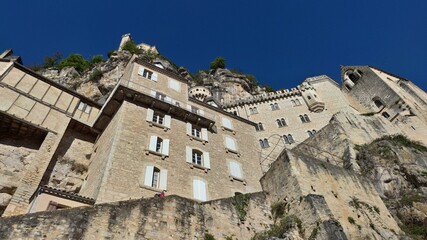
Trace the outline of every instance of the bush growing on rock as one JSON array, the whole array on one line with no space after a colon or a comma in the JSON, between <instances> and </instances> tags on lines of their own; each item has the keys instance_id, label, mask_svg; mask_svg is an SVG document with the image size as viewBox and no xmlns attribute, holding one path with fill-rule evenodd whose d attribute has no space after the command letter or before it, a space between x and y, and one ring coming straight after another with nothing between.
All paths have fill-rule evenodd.
<instances>
[{"instance_id":1,"label":"bush growing on rock","mask_svg":"<svg viewBox=\"0 0 427 240\"><path fill-rule=\"evenodd\" d=\"M59 64L59 68L69 67L73 67L80 73L86 70L90 67L90 63L86 60L84 59L82 55L78 54L70 54L66 59L62 60Z\"/></svg>"},{"instance_id":2,"label":"bush growing on rock","mask_svg":"<svg viewBox=\"0 0 427 240\"><path fill-rule=\"evenodd\" d=\"M226 68L226 60L222 57L218 57L216 58L212 61L210 65L210 69L214 69L215 70L219 68L224 69Z\"/></svg>"}]
</instances>

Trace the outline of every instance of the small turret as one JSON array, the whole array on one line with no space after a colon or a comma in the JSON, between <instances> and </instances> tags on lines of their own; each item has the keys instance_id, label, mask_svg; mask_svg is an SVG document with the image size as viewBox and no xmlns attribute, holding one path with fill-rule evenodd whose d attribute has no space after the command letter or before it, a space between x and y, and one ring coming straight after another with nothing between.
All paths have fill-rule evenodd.
<instances>
[{"instance_id":1,"label":"small turret","mask_svg":"<svg viewBox=\"0 0 427 240\"><path fill-rule=\"evenodd\" d=\"M308 107L310 111L315 112L321 112L323 111L325 107L325 103L321 100L313 86L308 82L304 81L301 85L297 86L300 91L302 96Z\"/></svg>"},{"instance_id":2,"label":"small turret","mask_svg":"<svg viewBox=\"0 0 427 240\"><path fill-rule=\"evenodd\" d=\"M194 98L196 99L204 102L207 98L212 97L212 93L211 92L208 88L201 86L196 86L189 89L189 97Z\"/></svg>"}]
</instances>

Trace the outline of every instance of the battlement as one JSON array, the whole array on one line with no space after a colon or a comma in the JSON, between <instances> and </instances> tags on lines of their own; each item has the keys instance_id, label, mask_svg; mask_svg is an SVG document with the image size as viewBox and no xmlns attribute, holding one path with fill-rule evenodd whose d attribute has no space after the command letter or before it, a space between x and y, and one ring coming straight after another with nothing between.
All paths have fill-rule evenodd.
<instances>
[{"instance_id":1,"label":"battlement","mask_svg":"<svg viewBox=\"0 0 427 240\"><path fill-rule=\"evenodd\" d=\"M234 107L239 105L246 104L256 103L273 100L282 98L286 98L294 96L301 96L301 92L296 88L291 88L290 90L288 89L279 90L274 92L265 93L257 95L255 95L251 97L243 99L240 99L234 102L224 104L224 108Z\"/></svg>"}]
</instances>

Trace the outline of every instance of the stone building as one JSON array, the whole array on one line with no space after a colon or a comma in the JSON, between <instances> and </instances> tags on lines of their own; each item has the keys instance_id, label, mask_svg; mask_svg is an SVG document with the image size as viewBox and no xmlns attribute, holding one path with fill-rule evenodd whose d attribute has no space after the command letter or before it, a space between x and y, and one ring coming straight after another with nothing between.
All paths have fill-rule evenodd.
<instances>
[{"instance_id":1,"label":"stone building","mask_svg":"<svg viewBox=\"0 0 427 240\"><path fill-rule=\"evenodd\" d=\"M0 179L0 189L8 189L11 200L4 210L4 216L26 213L32 209L31 203L43 202L39 197L51 193L59 201L58 193L64 200L62 206L67 202L74 201L69 207L152 197L161 191L202 202L233 196L240 193L254 193L262 190L260 180L284 149L291 149L314 135L329 123L332 116L338 112L379 115L401 132L412 138L427 144L427 100L426 93L409 81L375 68L366 66L342 68L343 87L325 75L308 78L295 88L252 96L232 102L214 98L217 94L204 87L198 86L189 87L188 80L170 71L136 56L132 57L127 64L123 75L103 106L81 95L31 71L5 53L0 61L0 145L13 149L27 146L29 154L24 156L25 164L13 177ZM13 171L1 169L0 174L7 176ZM49 189L46 194L35 194L41 189ZM67 165L73 172L69 173L60 166ZM75 194L63 194L55 187Z\"/></svg>"}]
</instances>

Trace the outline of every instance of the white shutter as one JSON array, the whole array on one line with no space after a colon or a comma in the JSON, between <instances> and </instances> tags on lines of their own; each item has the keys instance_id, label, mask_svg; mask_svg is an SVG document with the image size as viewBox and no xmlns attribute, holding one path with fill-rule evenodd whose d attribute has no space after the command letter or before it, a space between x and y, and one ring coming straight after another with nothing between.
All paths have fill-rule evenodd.
<instances>
[{"instance_id":1,"label":"white shutter","mask_svg":"<svg viewBox=\"0 0 427 240\"><path fill-rule=\"evenodd\" d=\"M164 139L162 143L162 154L168 156L169 154L169 144L170 140L168 139Z\"/></svg>"},{"instance_id":2,"label":"white shutter","mask_svg":"<svg viewBox=\"0 0 427 240\"><path fill-rule=\"evenodd\" d=\"M204 111L201 109L199 109L198 112L199 115L204 116Z\"/></svg>"},{"instance_id":3,"label":"white shutter","mask_svg":"<svg viewBox=\"0 0 427 240\"><path fill-rule=\"evenodd\" d=\"M171 128L171 116L169 115L165 115L164 122L165 120L164 124L167 128Z\"/></svg>"},{"instance_id":4,"label":"white shutter","mask_svg":"<svg viewBox=\"0 0 427 240\"><path fill-rule=\"evenodd\" d=\"M151 79L151 80L156 81L157 81L158 75L157 73L153 72Z\"/></svg>"},{"instance_id":5,"label":"white shutter","mask_svg":"<svg viewBox=\"0 0 427 240\"><path fill-rule=\"evenodd\" d=\"M143 76L144 70L144 68L143 67L139 67L138 70L138 75Z\"/></svg>"},{"instance_id":6,"label":"white shutter","mask_svg":"<svg viewBox=\"0 0 427 240\"><path fill-rule=\"evenodd\" d=\"M148 108L147 111L146 121L152 122L151 121L153 120L153 116L154 112L152 109Z\"/></svg>"},{"instance_id":7,"label":"white shutter","mask_svg":"<svg viewBox=\"0 0 427 240\"><path fill-rule=\"evenodd\" d=\"M161 170L160 173L160 179L159 188L162 190L167 190L167 170Z\"/></svg>"},{"instance_id":8,"label":"white shutter","mask_svg":"<svg viewBox=\"0 0 427 240\"><path fill-rule=\"evenodd\" d=\"M147 166L146 169L145 174L144 185L151 187L152 185L153 174L154 170L154 166Z\"/></svg>"},{"instance_id":9,"label":"white shutter","mask_svg":"<svg viewBox=\"0 0 427 240\"><path fill-rule=\"evenodd\" d=\"M186 147L186 162L191 163L192 163L192 148L187 146Z\"/></svg>"},{"instance_id":10,"label":"white shutter","mask_svg":"<svg viewBox=\"0 0 427 240\"><path fill-rule=\"evenodd\" d=\"M233 151L237 151L236 146L234 139L230 138L231 137L226 137L226 148Z\"/></svg>"},{"instance_id":11,"label":"white shutter","mask_svg":"<svg viewBox=\"0 0 427 240\"><path fill-rule=\"evenodd\" d=\"M150 136L149 150L155 152L156 150L157 140L157 136Z\"/></svg>"},{"instance_id":12,"label":"white shutter","mask_svg":"<svg viewBox=\"0 0 427 240\"><path fill-rule=\"evenodd\" d=\"M203 140L208 141L208 132L206 128L202 128L201 130L202 138Z\"/></svg>"},{"instance_id":13,"label":"white shutter","mask_svg":"<svg viewBox=\"0 0 427 240\"><path fill-rule=\"evenodd\" d=\"M230 120L226 118L222 118L222 123L224 127L228 129L232 129L232 124Z\"/></svg>"},{"instance_id":14,"label":"white shutter","mask_svg":"<svg viewBox=\"0 0 427 240\"><path fill-rule=\"evenodd\" d=\"M192 124L188 122L186 124L186 131L187 135L192 136Z\"/></svg>"},{"instance_id":15,"label":"white shutter","mask_svg":"<svg viewBox=\"0 0 427 240\"><path fill-rule=\"evenodd\" d=\"M150 90L150 94L152 97L156 97L156 91L152 90Z\"/></svg>"},{"instance_id":16,"label":"white shutter","mask_svg":"<svg viewBox=\"0 0 427 240\"><path fill-rule=\"evenodd\" d=\"M205 183L203 181L199 180L193 180L193 195L195 199L203 201L206 201L206 190Z\"/></svg>"},{"instance_id":17,"label":"white shutter","mask_svg":"<svg viewBox=\"0 0 427 240\"><path fill-rule=\"evenodd\" d=\"M203 155L203 166L209 169L210 169L210 159L209 152L204 152Z\"/></svg>"},{"instance_id":18,"label":"white shutter","mask_svg":"<svg viewBox=\"0 0 427 240\"><path fill-rule=\"evenodd\" d=\"M191 112L192 110L192 106L191 105L187 105L187 110Z\"/></svg>"},{"instance_id":19,"label":"white shutter","mask_svg":"<svg viewBox=\"0 0 427 240\"><path fill-rule=\"evenodd\" d=\"M165 99L166 102L171 103L172 103L172 99L170 97L166 96Z\"/></svg>"},{"instance_id":20,"label":"white shutter","mask_svg":"<svg viewBox=\"0 0 427 240\"><path fill-rule=\"evenodd\" d=\"M233 177L240 178L241 180L242 176L240 166L237 162L233 161L230 161L230 172Z\"/></svg>"}]
</instances>

